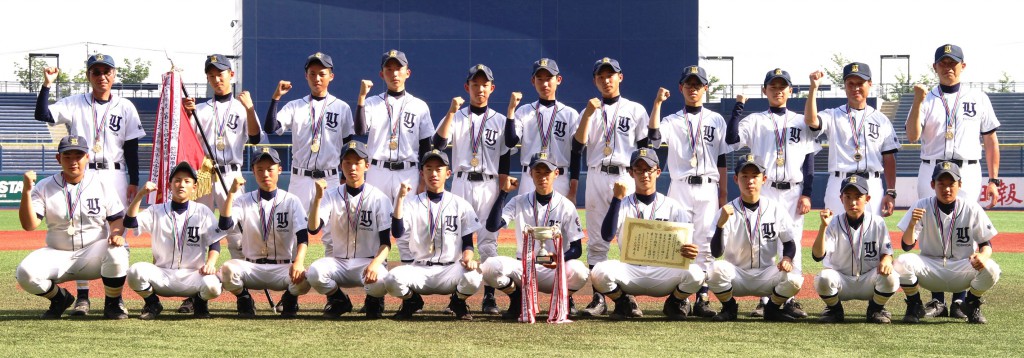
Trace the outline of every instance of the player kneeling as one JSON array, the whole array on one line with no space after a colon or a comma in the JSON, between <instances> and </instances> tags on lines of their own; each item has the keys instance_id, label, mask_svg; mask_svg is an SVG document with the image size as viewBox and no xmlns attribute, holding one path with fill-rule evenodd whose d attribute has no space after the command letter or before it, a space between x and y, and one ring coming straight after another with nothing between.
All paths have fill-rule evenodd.
<instances>
[{"instance_id":1,"label":"player kneeling","mask_svg":"<svg viewBox=\"0 0 1024 358\"><path fill-rule=\"evenodd\" d=\"M642 317L642 312L638 307L633 295L646 295L656 297L668 296L664 304L663 312L669 320L684 320L691 312L687 296L699 290L705 278L703 270L694 263L687 269L633 265L614 260L597 263L591 274L593 285L616 304L610 318L619 320L629 317ZM632 153L629 171L635 182L636 192L626 197L626 185L615 182L609 212L602 225L602 237L609 242L620 232L625 218L633 218L677 222L691 222L691 217L675 200L656 192L656 184L661 172L658 157L654 149L642 148ZM681 246L680 251L684 257L694 260L698 252L697 246L691 243Z\"/></svg>"},{"instance_id":2,"label":"player kneeling","mask_svg":"<svg viewBox=\"0 0 1024 358\"><path fill-rule=\"evenodd\" d=\"M243 258L228 260L221 268L223 288L237 297L237 310L240 317L247 318L255 317L255 305L248 289L286 290L281 299L281 317L295 317L298 310L298 296L307 293L310 287L305 277L304 261L308 244L307 217L303 206L295 195L278 189L277 183L281 172L280 157L274 148L264 147L256 150L251 160L253 173L259 188L235 199L235 191L230 192L221 211L221 215L240 223ZM245 182L240 177L233 186L241 187ZM237 225L231 231L240 230Z\"/></svg>"},{"instance_id":3,"label":"player kneeling","mask_svg":"<svg viewBox=\"0 0 1024 358\"><path fill-rule=\"evenodd\" d=\"M961 184L960 167L951 161L941 161L934 168L931 183L936 196L918 200L907 212L897 226L904 231L901 248L908 252L920 241L921 254L903 254L897 260L895 267L900 276L900 283L906 296L907 308L903 321L907 323L918 323L924 316L924 307L918 290L922 286L930 291L959 292L969 288L967 296L961 307L970 323L987 323L981 312L982 295L999 281L1001 269L991 258L992 246L990 241L998 232L980 205L975 200L963 200L957 197Z\"/></svg>"},{"instance_id":4,"label":"player kneeling","mask_svg":"<svg viewBox=\"0 0 1024 358\"><path fill-rule=\"evenodd\" d=\"M760 192L765 179L763 173L764 169L752 154L742 156L736 166L734 179L741 191L741 196L722 207L718 213L717 226L711 241L711 253L716 258L725 258L715 261L708 277L708 285L723 305L722 311L712 318L716 321L728 321L737 319L738 305L734 296L771 296L764 308L764 318L769 321L793 321L797 319L780 308L787 299L797 294L802 285L803 279L801 272L793 267L792 258L796 250L793 234L789 229L790 225L780 221L788 217L783 211L783 207L769 198L760 196ZM779 240L783 245L783 255L776 265L775 258ZM738 218L733 216L737 210L740 214Z\"/></svg>"},{"instance_id":5,"label":"player kneeling","mask_svg":"<svg viewBox=\"0 0 1024 358\"><path fill-rule=\"evenodd\" d=\"M171 201L163 204L151 205L140 213L140 206L143 199L158 188L150 181L137 194L129 206L124 222L125 228L138 228L140 232L151 234L153 262L137 262L130 267L128 273L128 285L146 301L139 319L148 320L156 318L163 309L158 296L190 297L193 302L193 316L203 318L209 318L208 301L221 295L221 282L217 276L215 267L220 251L220 241L234 223L229 216L221 216L219 222L215 221L213 213L208 207L191 201L195 189L197 174L188 162L181 162L173 169L169 180ZM239 188L240 182L236 180L232 185L232 192Z\"/></svg>"},{"instance_id":6,"label":"player kneeling","mask_svg":"<svg viewBox=\"0 0 1024 358\"><path fill-rule=\"evenodd\" d=\"M846 214L834 217L830 209L821 210L821 226L812 248L812 258L816 261L824 260L824 268L815 279L814 284L817 292L827 306L819 321L827 323L844 322L843 300L868 300L866 319L868 323L890 323L890 315L883 307L898 287L898 276L894 273L891 241L884 220L880 216L864 211L870 198L866 179L853 173L841 183L841 198Z\"/></svg>"},{"instance_id":7,"label":"player kneeling","mask_svg":"<svg viewBox=\"0 0 1024 358\"><path fill-rule=\"evenodd\" d=\"M473 320L465 300L479 290L483 276L477 271L478 263L474 258L473 247L473 233L482 227L473 207L464 199L446 191L444 186L451 173L447 154L434 149L424 155L420 161L421 183L425 183L426 191L406 200L410 185L403 183L396 198L391 233L396 237L401 256L411 258L409 264L394 268L385 281L388 293L403 300L402 308L393 316L397 319L407 319L424 306L421 294L456 294L449 307L458 319Z\"/></svg>"},{"instance_id":8,"label":"player kneeling","mask_svg":"<svg viewBox=\"0 0 1024 358\"><path fill-rule=\"evenodd\" d=\"M309 230L315 233L324 228L324 242L330 242L334 249L325 251L331 255L317 260L310 266L306 276L314 289L329 298L323 312L324 317L335 318L352 310L351 300L340 288L345 287L364 287L366 294L364 304L366 317L375 319L383 317L385 289L384 281L388 275L386 264L391 245L390 236L392 205L386 194L365 182L365 173L369 167L368 154L365 144L355 141L348 141L342 151L342 171L346 179L346 185L328 190L324 180L316 182L315 195L311 204Z\"/></svg>"}]
</instances>

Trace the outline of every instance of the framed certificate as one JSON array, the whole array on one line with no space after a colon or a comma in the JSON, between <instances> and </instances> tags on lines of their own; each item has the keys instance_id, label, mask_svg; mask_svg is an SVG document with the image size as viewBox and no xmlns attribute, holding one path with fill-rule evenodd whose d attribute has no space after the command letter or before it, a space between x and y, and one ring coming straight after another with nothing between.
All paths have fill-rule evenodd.
<instances>
[{"instance_id":1,"label":"framed certificate","mask_svg":"<svg viewBox=\"0 0 1024 358\"><path fill-rule=\"evenodd\" d=\"M621 261L631 264L688 269L692 261L681 255L680 249L682 245L691 243L694 226L690 223L682 223L631 218L626 218L619 238L622 247Z\"/></svg>"}]
</instances>

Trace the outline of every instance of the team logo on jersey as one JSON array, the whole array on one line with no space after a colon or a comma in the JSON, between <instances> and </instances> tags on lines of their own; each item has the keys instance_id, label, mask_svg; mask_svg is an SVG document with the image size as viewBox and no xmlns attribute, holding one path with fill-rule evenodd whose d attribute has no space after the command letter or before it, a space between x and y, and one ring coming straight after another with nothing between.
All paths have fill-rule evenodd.
<instances>
[{"instance_id":1,"label":"team logo on jersey","mask_svg":"<svg viewBox=\"0 0 1024 358\"><path fill-rule=\"evenodd\" d=\"M959 244L964 244L969 243L971 239L969 235L970 235L969 228L967 227L959 227L955 229L957 238L956 242Z\"/></svg>"},{"instance_id":2,"label":"team logo on jersey","mask_svg":"<svg viewBox=\"0 0 1024 358\"><path fill-rule=\"evenodd\" d=\"M87 201L87 209L88 209L87 213L90 215L95 215L100 213L100 205L99 203L100 199L98 198L88 198Z\"/></svg>"},{"instance_id":3,"label":"team logo on jersey","mask_svg":"<svg viewBox=\"0 0 1024 358\"><path fill-rule=\"evenodd\" d=\"M444 222L444 227L445 231L449 232L453 232L453 233L458 231L458 217L453 215L446 215Z\"/></svg>"},{"instance_id":4,"label":"team logo on jersey","mask_svg":"<svg viewBox=\"0 0 1024 358\"><path fill-rule=\"evenodd\" d=\"M872 241L863 243L864 256L866 258L873 258L877 257L878 253L876 242Z\"/></svg>"},{"instance_id":5,"label":"team logo on jersey","mask_svg":"<svg viewBox=\"0 0 1024 358\"><path fill-rule=\"evenodd\" d=\"M112 115L111 114L108 128L112 131L119 131L121 128L121 124L122 116Z\"/></svg>"},{"instance_id":6,"label":"team logo on jersey","mask_svg":"<svg viewBox=\"0 0 1024 358\"><path fill-rule=\"evenodd\" d=\"M497 143L497 137L498 133L496 130L490 129L485 129L484 137L485 143L487 146L492 147Z\"/></svg>"},{"instance_id":7,"label":"team logo on jersey","mask_svg":"<svg viewBox=\"0 0 1024 358\"><path fill-rule=\"evenodd\" d=\"M792 127L794 128L790 128L789 133L790 134L789 139L790 142L796 144L794 143L799 143L802 131L802 129L800 128Z\"/></svg>"},{"instance_id":8,"label":"team logo on jersey","mask_svg":"<svg viewBox=\"0 0 1024 358\"><path fill-rule=\"evenodd\" d=\"M620 132L624 133L628 133L630 129L631 125L630 124L630 118L626 117L622 117L620 116L618 121L617 126Z\"/></svg>"},{"instance_id":9,"label":"team logo on jersey","mask_svg":"<svg viewBox=\"0 0 1024 358\"><path fill-rule=\"evenodd\" d=\"M762 238L770 241L776 239L777 233L774 227L774 223L761 223L761 230Z\"/></svg>"},{"instance_id":10,"label":"team logo on jersey","mask_svg":"<svg viewBox=\"0 0 1024 358\"><path fill-rule=\"evenodd\" d=\"M372 211L366 210L362 210L360 211L359 220L359 225L363 227L371 227L373 224Z\"/></svg>"},{"instance_id":11,"label":"team logo on jersey","mask_svg":"<svg viewBox=\"0 0 1024 358\"><path fill-rule=\"evenodd\" d=\"M415 119L416 115L412 113L407 113L406 111L403 116L403 122L402 122L405 127L409 129L413 128L413 127L415 123Z\"/></svg>"},{"instance_id":12,"label":"team logo on jersey","mask_svg":"<svg viewBox=\"0 0 1024 358\"><path fill-rule=\"evenodd\" d=\"M706 142L710 142L714 141L715 135L715 128L710 126L704 126L703 128L702 139Z\"/></svg>"},{"instance_id":13,"label":"team logo on jersey","mask_svg":"<svg viewBox=\"0 0 1024 358\"><path fill-rule=\"evenodd\" d=\"M879 128L880 128L879 124L875 123L868 123L868 131L867 136L873 139L878 139L880 135L879 132Z\"/></svg>"},{"instance_id":14,"label":"team logo on jersey","mask_svg":"<svg viewBox=\"0 0 1024 358\"><path fill-rule=\"evenodd\" d=\"M198 242L200 237L199 233L200 231L198 226L189 226L187 228L186 235L188 244L189 243L196 243Z\"/></svg>"},{"instance_id":15,"label":"team logo on jersey","mask_svg":"<svg viewBox=\"0 0 1024 358\"><path fill-rule=\"evenodd\" d=\"M327 121L326 119L326 124L329 128L334 129L338 126L338 119L339 113L327 112L325 114Z\"/></svg>"},{"instance_id":16,"label":"team logo on jersey","mask_svg":"<svg viewBox=\"0 0 1024 358\"><path fill-rule=\"evenodd\" d=\"M235 130L238 128L238 122L239 116L232 114L229 117L228 121L226 124L230 129Z\"/></svg>"},{"instance_id":17,"label":"team logo on jersey","mask_svg":"<svg viewBox=\"0 0 1024 358\"><path fill-rule=\"evenodd\" d=\"M964 102L963 105L963 114L966 116L970 117L974 117L976 114L975 105L977 104L973 102Z\"/></svg>"},{"instance_id":18,"label":"team logo on jersey","mask_svg":"<svg viewBox=\"0 0 1024 358\"><path fill-rule=\"evenodd\" d=\"M565 128L566 130L567 123L563 121L555 121L554 126L553 132L556 136L563 139L566 133Z\"/></svg>"},{"instance_id":19,"label":"team logo on jersey","mask_svg":"<svg viewBox=\"0 0 1024 358\"><path fill-rule=\"evenodd\" d=\"M280 212L276 213L276 228L279 229L286 229L289 227L288 216L288 212Z\"/></svg>"}]
</instances>

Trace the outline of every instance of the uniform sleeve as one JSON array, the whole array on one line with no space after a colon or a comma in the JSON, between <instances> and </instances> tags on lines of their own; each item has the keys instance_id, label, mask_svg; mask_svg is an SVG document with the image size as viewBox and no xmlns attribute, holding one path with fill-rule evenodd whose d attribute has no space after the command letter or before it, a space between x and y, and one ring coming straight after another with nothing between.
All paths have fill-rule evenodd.
<instances>
[{"instance_id":1,"label":"uniform sleeve","mask_svg":"<svg viewBox=\"0 0 1024 358\"><path fill-rule=\"evenodd\" d=\"M735 150L744 147L750 147L752 142L752 138L755 124L754 122L753 115L750 115L741 120L738 125L738 141L735 146Z\"/></svg>"},{"instance_id":2,"label":"uniform sleeve","mask_svg":"<svg viewBox=\"0 0 1024 358\"><path fill-rule=\"evenodd\" d=\"M897 228L902 231L905 231L909 225L913 211L920 206L920 200L914 203L913 205L909 207L897 224Z\"/></svg>"},{"instance_id":3,"label":"uniform sleeve","mask_svg":"<svg viewBox=\"0 0 1024 358\"><path fill-rule=\"evenodd\" d=\"M41 181L37 182L30 195L32 206L34 212L37 217L41 218L45 217L45 196L44 189L45 185L40 185Z\"/></svg>"},{"instance_id":4,"label":"uniform sleeve","mask_svg":"<svg viewBox=\"0 0 1024 358\"><path fill-rule=\"evenodd\" d=\"M246 213L247 209L245 203L246 200L248 200L247 195L242 195L234 199L232 206L232 219L236 224L226 231L226 233L237 234L241 234L241 228L245 226Z\"/></svg>"},{"instance_id":5,"label":"uniform sleeve","mask_svg":"<svg viewBox=\"0 0 1024 358\"><path fill-rule=\"evenodd\" d=\"M145 131L143 127L137 110L133 103L128 100L121 98L123 99L119 99L120 105L125 106L124 117L126 127L125 140L139 139L145 136Z\"/></svg>"},{"instance_id":6,"label":"uniform sleeve","mask_svg":"<svg viewBox=\"0 0 1024 358\"><path fill-rule=\"evenodd\" d=\"M817 132L818 136L826 135L827 136L833 124L834 118L830 110L826 109L818 112L819 128Z\"/></svg>"},{"instance_id":7,"label":"uniform sleeve","mask_svg":"<svg viewBox=\"0 0 1024 358\"><path fill-rule=\"evenodd\" d=\"M825 251L826 257L830 254L835 252L837 248L837 240L840 234L838 229L839 219L838 221L839 215L837 215L832 218L828 227L826 228L826 232L824 237Z\"/></svg>"},{"instance_id":8,"label":"uniform sleeve","mask_svg":"<svg viewBox=\"0 0 1024 358\"><path fill-rule=\"evenodd\" d=\"M155 226L155 215L154 211L160 206L155 205L151 205L137 214L136 219L138 226L139 233L147 233L152 234Z\"/></svg>"},{"instance_id":9,"label":"uniform sleeve","mask_svg":"<svg viewBox=\"0 0 1024 358\"><path fill-rule=\"evenodd\" d=\"M421 102L423 109L420 120L419 129L419 139L429 139L436 131L436 129L430 113L429 107L424 103Z\"/></svg>"},{"instance_id":10,"label":"uniform sleeve","mask_svg":"<svg viewBox=\"0 0 1024 358\"><path fill-rule=\"evenodd\" d=\"M582 227L578 212L568 199L563 199L562 208L564 210L561 229L564 238L569 239L566 241L571 242L581 240L584 236Z\"/></svg>"},{"instance_id":11,"label":"uniform sleeve","mask_svg":"<svg viewBox=\"0 0 1024 358\"><path fill-rule=\"evenodd\" d=\"M77 96L72 96L68 97L65 97L53 104L48 106L52 117L54 120L54 124L62 124L69 125L71 124L73 108L72 107L72 103Z\"/></svg>"},{"instance_id":12,"label":"uniform sleeve","mask_svg":"<svg viewBox=\"0 0 1024 358\"><path fill-rule=\"evenodd\" d=\"M980 244L988 242L998 234L990 219L984 210L976 203L971 204L973 213L970 227L973 232L971 235L976 243Z\"/></svg>"},{"instance_id":13,"label":"uniform sleeve","mask_svg":"<svg viewBox=\"0 0 1024 358\"><path fill-rule=\"evenodd\" d=\"M329 227L331 222L331 218L334 214L333 209L335 207L334 203L335 199L334 190L329 190L331 191L326 191L320 203L318 213L320 222L323 222L325 227ZM342 190L344 190L344 186L342 186ZM388 220L390 223L390 218ZM407 228L408 231L408 225Z\"/></svg>"},{"instance_id":14,"label":"uniform sleeve","mask_svg":"<svg viewBox=\"0 0 1024 358\"><path fill-rule=\"evenodd\" d=\"M118 197L125 194L121 193L116 193L116 195L112 195L108 193L104 200L106 201L105 205L107 217L113 216L119 214L124 214L125 208Z\"/></svg>"},{"instance_id":15,"label":"uniform sleeve","mask_svg":"<svg viewBox=\"0 0 1024 358\"><path fill-rule=\"evenodd\" d=\"M292 217L292 229L296 232L308 230L308 214L298 198L294 196L290 196L290 202ZM390 228L390 220L388 220L387 224Z\"/></svg>"},{"instance_id":16,"label":"uniform sleeve","mask_svg":"<svg viewBox=\"0 0 1024 358\"><path fill-rule=\"evenodd\" d=\"M517 196L504 205L501 214L501 219L505 222L506 226L512 223L516 216L516 213L519 200L520 201L518 196Z\"/></svg>"},{"instance_id":17,"label":"uniform sleeve","mask_svg":"<svg viewBox=\"0 0 1024 358\"><path fill-rule=\"evenodd\" d=\"M290 130L292 125L294 121L295 109L296 111L298 101L291 101L286 104L281 110L279 110L276 116L276 119L280 125L275 132L275 134L280 135L284 133L286 129Z\"/></svg>"},{"instance_id":18,"label":"uniform sleeve","mask_svg":"<svg viewBox=\"0 0 1024 358\"><path fill-rule=\"evenodd\" d=\"M461 230L459 234L460 237L471 234L481 229L484 225L480 221L474 209L466 202L462 202L459 206L461 221Z\"/></svg>"},{"instance_id":19,"label":"uniform sleeve","mask_svg":"<svg viewBox=\"0 0 1024 358\"><path fill-rule=\"evenodd\" d=\"M885 115L878 112L878 115L882 117L883 128L885 128L884 138L881 147L882 154L896 152L901 149L901 144L891 122Z\"/></svg>"},{"instance_id":20,"label":"uniform sleeve","mask_svg":"<svg viewBox=\"0 0 1024 358\"><path fill-rule=\"evenodd\" d=\"M529 105L523 105L518 108L515 112L514 116L515 124L515 135L520 138L520 144L524 138L525 129L526 121L525 119L530 109Z\"/></svg>"},{"instance_id":21,"label":"uniform sleeve","mask_svg":"<svg viewBox=\"0 0 1024 358\"><path fill-rule=\"evenodd\" d=\"M636 139L634 142L639 142L644 141L648 139L648 131L650 118L648 114L643 106L637 103L633 116L637 122L637 125L635 130L634 135Z\"/></svg>"},{"instance_id":22,"label":"uniform sleeve","mask_svg":"<svg viewBox=\"0 0 1024 358\"><path fill-rule=\"evenodd\" d=\"M394 210L393 205L386 195L380 192L378 197L379 203L375 214L377 222L377 231L390 230L391 226L391 215Z\"/></svg>"},{"instance_id":23,"label":"uniform sleeve","mask_svg":"<svg viewBox=\"0 0 1024 358\"><path fill-rule=\"evenodd\" d=\"M894 249L893 249L891 237L885 224L884 220L875 220L875 230L877 230L879 239L878 241L879 249L881 255L894 255ZM880 219L876 217L875 219Z\"/></svg>"},{"instance_id":24,"label":"uniform sleeve","mask_svg":"<svg viewBox=\"0 0 1024 358\"><path fill-rule=\"evenodd\" d=\"M982 108L977 108L977 113L981 113L980 123L981 132L984 134L990 133L996 130L1001 125L997 118L992 105L990 99L986 94L982 94L982 101L976 105Z\"/></svg>"},{"instance_id":25,"label":"uniform sleeve","mask_svg":"<svg viewBox=\"0 0 1024 358\"><path fill-rule=\"evenodd\" d=\"M717 154L722 155L730 153L734 151L738 147L734 145L730 145L726 142L726 138L727 124L724 118L720 116L716 119L719 125L718 126L719 132L714 139L716 146L719 150Z\"/></svg>"},{"instance_id":26,"label":"uniform sleeve","mask_svg":"<svg viewBox=\"0 0 1024 358\"><path fill-rule=\"evenodd\" d=\"M348 104L339 99L336 100L340 103L342 108L340 116L341 136L344 138L352 136L355 134L354 129L354 120L351 108ZM388 220L388 226L390 226L390 220Z\"/></svg>"},{"instance_id":27,"label":"uniform sleeve","mask_svg":"<svg viewBox=\"0 0 1024 358\"><path fill-rule=\"evenodd\" d=\"M206 234L206 240L203 244L204 247L207 247L222 240L226 235L227 231L220 229L218 225L218 219L214 215L212 211L207 209L204 215L204 223Z\"/></svg>"}]
</instances>

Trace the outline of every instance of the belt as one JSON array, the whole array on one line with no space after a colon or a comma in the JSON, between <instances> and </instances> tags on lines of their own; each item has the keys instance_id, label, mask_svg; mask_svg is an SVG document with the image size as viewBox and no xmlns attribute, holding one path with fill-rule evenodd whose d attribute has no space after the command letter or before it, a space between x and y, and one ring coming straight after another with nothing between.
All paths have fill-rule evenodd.
<instances>
[{"instance_id":1,"label":"belt","mask_svg":"<svg viewBox=\"0 0 1024 358\"><path fill-rule=\"evenodd\" d=\"M771 182L770 185L773 188L781 190L788 190L795 186L799 185L803 182L789 183L791 182Z\"/></svg>"},{"instance_id":2,"label":"belt","mask_svg":"<svg viewBox=\"0 0 1024 358\"><path fill-rule=\"evenodd\" d=\"M120 163L113 163L113 165L109 165L108 163L104 162L100 162L96 163L89 163L88 166L89 169L95 169L102 170L111 169L120 170L123 168L122 167Z\"/></svg>"},{"instance_id":3,"label":"belt","mask_svg":"<svg viewBox=\"0 0 1024 358\"><path fill-rule=\"evenodd\" d=\"M477 182L486 180L490 180L494 178L494 175L485 174L478 172L457 172L457 178L461 178L465 177L468 181L477 181Z\"/></svg>"},{"instance_id":4,"label":"belt","mask_svg":"<svg viewBox=\"0 0 1024 358\"><path fill-rule=\"evenodd\" d=\"M292 173L298 175L310 177L317 179L324 178L328 176L332 176L337 174L337 169L321 170L308 170L297 168L292 168Z\"/></svg>"},{"instance_id":5,"label":"belt","mask_svg":"<svg viewBox=\"0 0 1024 358\"><path fill-rule=\"evenodd\" d=\"M559 175L564 175L565 171L565 168L563 167L559 167L557 170ZM522 172L524 173L528 173L529 167L527 166L523 166Z\"/></svg>"},{"instance_id":6,"label":"belt","mask_svg":"<svg viewBox=\"0 0 1024 358\"><path fill-rule=\"evenodd\" d=\"M712 183L716 182L710 177L702 176L689 176L685 178L685 180L688 184L695 185L707 183Z\"/></svg>"},{"instance_id":7,"label":"belt","mask_svg":"<svg viewBox=\"0 0 1024 358\"><path fill-rule=\"evenodd\" d=\"M625 168L619 166L607 165L601 165L599 169L602 172L614 175L618 175L625 172Z\"/></svg>"},{"instance_id":8,"label":"belt","mask_svg":"<svg viewBox=\"0 0 1024 358\"><path fill-rule=\"evenodd\" d=\"M941 160L930 160L924 159L921 161L925 164L931 164L936 163L936 164L941 161L948 161L954 163L958 166L962 167L964 162L965 162L969 165L979 164L979 160L965 160L967 161L957 159Z\"/></svg>"},{"instance_id":9,"label":"belt","mask_svg":"<svg viewBox=\"0 0 1024 358\"><path fill-rule=\"evenodd\" d=\"M240 165L236 164L230 164L228 165L217 166L221 173L232 172L241 170L240 169Z\"/></svg>"},{"instance_id":10,"label":"belt","mask_svg":"<svg viewBox=\"0 0 1024 358\"><path fill-rule=\"evenodd\" d=\"M371 165L379 166L391 170L402 170L406 168L414 168L417 164L414 162L398 162L384 161L380 161L373 159L371 161Z\"/></svg>"},{"instance_id":11,"label":"belt","mask_svg":"<svg viewBox=\"0 0 1024 358\"><path fill-rule=\"evenodd\" d=\"M292 263L292 260L274 260L265 258L257 259L253 259L245 258L245 262L246 261L258 264L288 264Z\"/></svg>"},{"instance_id":12,"label":"belt","mask_svg":"<svg viewBox=\"0 0 1024 358\"><path fill-rule=\"evenodd\" d=\"M865 178L879 178L882 174L879 172L844 172L834 171L833 174L835 177L844 178L848 177L850 175L855 174Z\"/></svg>"},{"instance_id":13,"label":"belt","mask_svg":"<svg viewBox=\"0 0 1024 358\"><path fill-rule=\"evenodd\" d=\"M456 262L434 262L426 260L422 260L418 261L414 261L414 264L420 265L433 266L448 266L453 264Z\"/></svg>"}]
</instances>

